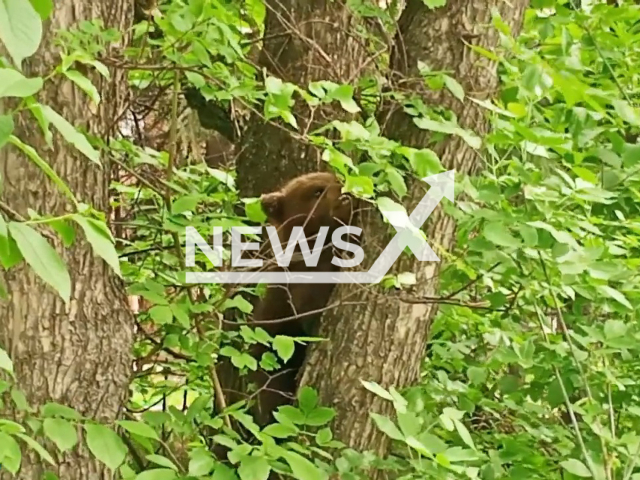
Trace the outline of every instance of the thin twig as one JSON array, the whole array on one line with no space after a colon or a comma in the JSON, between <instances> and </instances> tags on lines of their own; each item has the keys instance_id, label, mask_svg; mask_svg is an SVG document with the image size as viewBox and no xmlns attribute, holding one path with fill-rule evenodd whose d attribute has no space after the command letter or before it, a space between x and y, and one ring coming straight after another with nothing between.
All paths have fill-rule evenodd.
<instances>
[{"instance_id":1,"label":"thin twig","mask_svg":"<svg viewBox=\"0 0 640 480\"><path fill-rule=\"evenodd\" d=\"M592 459L587 450L572 406L558 367L554 365L554 372L562 393L571 422L583 456L591 473L593 478L597 479L597 471ZM551 344L542 321L542 314L537 303L534 303L534 307L536 312L538 321L543 337L546 342L548 347L551 348Z\"/></svg>"}]
</instances>

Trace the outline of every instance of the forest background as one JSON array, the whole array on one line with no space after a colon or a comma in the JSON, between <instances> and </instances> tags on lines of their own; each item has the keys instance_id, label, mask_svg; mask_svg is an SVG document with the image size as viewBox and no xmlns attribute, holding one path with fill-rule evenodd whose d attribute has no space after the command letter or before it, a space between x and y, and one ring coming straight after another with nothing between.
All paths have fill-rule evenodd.
<instances>
[{"instance_id":1,"label":"forest background","mask_svg":"<svg viewBox=\"0 0 640 480\"><path fill-rule=\"evenodd\" d=\"M639 143L640 9L633 1L415 0L374 3L367 0L166 0L159 4L118 0L4 0L0 2L0 251L2 298L0 309L0 479L265 479L276 474L301 480L332 478L633 479L640 479L639 337L640 153ZM266 220L256 198L299 174L324 169L335 170L347 190L367 206L360 216L370 260L393 234L379 208L411 211L428 187L419 178L456 169L456 203L444 199L424 227L427 240L443 262L419 263L407 252L380 285L341 285L328 305L309 351L295 405L281 408L275 423L260 430L240 405L225 405L215 367L225 357L241 372L286 362L300 338L272 337L259 328L242 328L234 338L222 330L225 318L252 314L246 297L217 285L185 285L184 226L196 226L204 237L215 226L256 225ZM273 347L263 358L253 358L237 342ZM210 453L215 443L229 448L225 463Z\"/></svg>"}]
</instances>

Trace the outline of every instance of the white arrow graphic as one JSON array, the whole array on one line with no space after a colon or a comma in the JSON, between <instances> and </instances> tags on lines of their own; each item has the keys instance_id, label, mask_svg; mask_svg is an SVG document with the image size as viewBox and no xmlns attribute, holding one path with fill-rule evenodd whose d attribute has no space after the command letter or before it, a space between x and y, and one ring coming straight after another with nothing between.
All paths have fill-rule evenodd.
<instances>
[{"instance_id":1,"label":"white arrow graphic","mask_svg":"<svg viewBox=\"0 0 640 480\"><path fill-rule=\"evenodd\" d=\"M441 261L418 231L444 197L454 202L454 169L442 173L423 178L431 187L408 217L404 212L392 211L382 211L384 215L398 232L367 272L294 272L286 271L200 272L186 272L186 282L190 283L277 284L315 283L354 283L361 284L378 283L389 271L407 245L419 261Z\"/></svg>"},{"instance_id":2,"label":"white arrow graphic","mask_svg":"<svg viewBox=\"0 0 640 480\"><path fill-rule=\"evenodd\" d=\"M440 261L436 254L422 237L417 235L417 230L419 230L440 202L444 196L453 203L454 199L454 169L445 172L421 179L433 187L424 196L408 218L409 223L415 230L406 225L398 227L392 224L398 232L377 259L367 273L376 277L379 282L388 272L407 245L419 261Z\"/></svg>"}]
</instances>

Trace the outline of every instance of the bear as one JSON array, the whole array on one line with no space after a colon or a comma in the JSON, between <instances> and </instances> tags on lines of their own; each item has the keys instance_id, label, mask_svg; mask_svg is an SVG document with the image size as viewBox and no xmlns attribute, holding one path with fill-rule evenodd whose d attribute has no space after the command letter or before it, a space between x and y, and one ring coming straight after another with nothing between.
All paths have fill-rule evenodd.
<instances>
[{"instance_id":1,"label":"bear","mask_svg":"<svg viewBox=\"0 0 640 480\"><path fill-rule=\"evenodd\" d=\"M285 249L294 227L301 227L311 250L322 227L329 227L324 245L329 247L322 251L315 266L308 266L303 259L293 258L287 269L291 271L338 271L339 267L332 263L334 252L328 240L337 228L354 223L354 200L348 195L342 195L342 186L335 175L323 171L300 176L290 181L279 191L261 196L261 203L270 224L276 227L281 246ZM322 309L326 307L336 284L301 284L279 285L267 285L266 294L258 303L254 311L253 320L258 322L283 319L288 321L258 324L272 336L281 335L296 337L311 335L322 315ZM291 403L296 394L298 375L306 356L306 346L296 342L293 355L282 368L274 372L257 371L249 377L259 387L269 386L259 391L255 402L254 417L259 425L263 426L273 421L273 413L279 406ZM257 348L255 353L261 354L267 349ZM295 252L299 253L301 248L297 244ZM275 270L283 270L281 266L275 266Z\"/></svg>"},{"instance_id":2,"label":"bear","mask_svg":"<svg viewBox=\"0 0 640 480\"><path fill-rule=\"evenodd\" d=\"M286 249L294 227L302 227L310 249L314 247L317 235L322 227L329 227L323 249L315 266L307 266L303 258L294 256L301 251L298 244L287 270L292 271L338 271L339 267L332 263L334 252L329 242L332 234L338 227L354 224L354 199L349 195L342 194L342 185L334 174L326 172L315 172L295 177L277 191L262 195L260 201L269 223L276 228L282 250ZM335 284L268 284L264 295L254 307L253 318L247 321L249 326L260 327L272 336L283 335L294 337L311 336L332 294ZM259 389L252 397L253 404L250 410L257 424L262 427L274 421L273 414L279 406L293 403L297 388L298 374L305 360L306 346L296 342L293 356L277 370L268 372L260 368L249 373L247 380ZM247 393L239 379L239 373L225 362L219 362L220 379L229 405L247 397ZM260 344L253 344L249 353L259 361L268 348ZM282 271L285 267L274 265L271 269ZM240 397L237 390L241 390L245 395Z\"/></svg>"}]
</instances>

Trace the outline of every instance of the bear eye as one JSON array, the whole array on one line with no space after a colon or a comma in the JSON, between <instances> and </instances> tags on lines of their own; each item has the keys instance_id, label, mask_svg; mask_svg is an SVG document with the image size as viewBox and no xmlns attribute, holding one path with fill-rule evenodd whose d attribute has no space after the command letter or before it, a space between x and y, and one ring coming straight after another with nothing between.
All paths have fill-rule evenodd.
<instances>
[{"instance_id":1,"label":"bear eye","mask_svg":"<svg viewBox=\"0 0 640 480\"><path fill-rule=\"evenodd\" d=\"M315 197L319 197L324 193L325 189L324 187L316 187L316 188L313 193L314 198Z\"/></svg>"}]
</instances>

